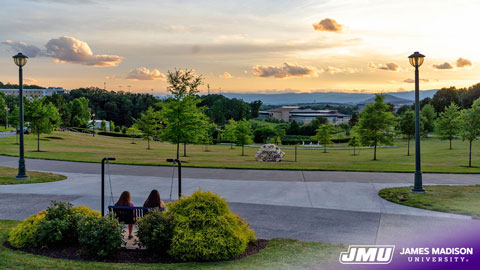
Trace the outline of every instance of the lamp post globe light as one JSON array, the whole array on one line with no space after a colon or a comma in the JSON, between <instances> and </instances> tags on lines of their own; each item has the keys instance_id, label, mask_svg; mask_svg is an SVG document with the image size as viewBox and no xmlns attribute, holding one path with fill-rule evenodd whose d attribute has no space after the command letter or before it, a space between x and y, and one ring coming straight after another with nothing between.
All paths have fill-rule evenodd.
<instances>
[{"instance_id":1,"label":"lamp post globe light","mask_svg":"<svg viewBox=\"0 0 480 270\"><path fill-rule=\"evenodd\" d=\"M420 52L416 52L408 57L411 65L415 68L415 165L414 186L411 192L418 193L425 193L425 190L423 189L421 168L420 149L420 123L419 88L419 67L423 64L425 56L419 53Z\"/></svg>"},{"instance_id":2,"label":"lamp post globe light","mask_svg":"<svg viewBox=\"0 0 480 270\"><path fill-rule=\"evenodd\" d=\"M25 180L30 178L26 173L25 161L24 158L24 122L23 99L23 72L22 68L27 62L28 57L20 53L16 54L18 55L13 56L14 62L19 68L19 95L18 93L19 101L19 131L20 135L19 156L19 160L18 175L14 178L20 180Z\"/></svg>"}]
</instances>

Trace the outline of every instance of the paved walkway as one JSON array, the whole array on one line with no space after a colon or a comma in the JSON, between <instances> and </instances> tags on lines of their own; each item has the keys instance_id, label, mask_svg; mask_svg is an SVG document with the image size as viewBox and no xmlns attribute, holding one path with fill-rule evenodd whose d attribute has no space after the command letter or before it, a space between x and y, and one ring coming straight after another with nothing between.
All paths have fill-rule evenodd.
<instances>
[{"instance_id":1,"label":"paved walkway","mask_svg":"<svg viewBox=\"0 0 480 270\"><path fill-rule=\"evenodd\" d=\"M182 190L186 196L199 189L210 190L217 193L228 200L233 211L245 217L260 237L266 238L285 237L303 240L361 244L398 242L413 232L426 234L460 228L464 226L480 225L480 221L471 219L470 217L416 209L391 203L380 198L377 194L379 189L386 187L410 185L413 174L340 172L227 170L184 168ZM46 207L50 200L69 201L76 205L86 204L96 209L100 209L100 164L37 160L27 160L27 169L59 172L69 177L65 181L35 184L0 186L0 219L22 219ZM168 200L170 195L172 168L119 165L110 165L113 200L117 200L120 193L124 190L130 190L135 205L141 205L152 188L159 189L162 199ZM480 184L480 175L426 174L424 179L433 184ZM17 158L0 157L0 166L17 167ZM107 175L105 201L107 206L110 202L109 179ZM175 176L171 199L177 199L177 182Z\"/></svg>"}]
</instances>

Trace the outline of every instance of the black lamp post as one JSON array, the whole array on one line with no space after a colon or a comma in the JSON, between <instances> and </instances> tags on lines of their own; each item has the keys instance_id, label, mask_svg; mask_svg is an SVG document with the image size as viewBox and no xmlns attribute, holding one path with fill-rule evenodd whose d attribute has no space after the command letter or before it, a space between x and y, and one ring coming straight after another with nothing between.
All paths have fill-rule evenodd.
<instances>
[{"instance_id":1,"label":"black lamp post","mask_svg":"<svg viewBox=\"0 0 480 270\"><path fill-rule=\"evenodd\" d=\"M24 123L23 100L23 72L22 68L27 62L28 57L20 53L16 54L18 55L13 56L14 62L19 68L19 95L18 93L19 101L19 134L20 132L19 160L18 175L14 178L20 180L25 180L30 178L26 173L25 163L24 156Z\"/></svg>"},{"instance_id":2,"label":"black lamp post","mask_svg":"<svg viewBox=\"0 0 480 270\"><path fill-rule=\"evenodd\" d=\"M92 134L94 138L95 135L95 124L96 126L95 117L95 113L93 113L92 116Z\"/></svg>"},{"instance_id":3,"label":"black lamp post","mask_svg":"<svg viewBox=\"0 0 480 270\"><path fill-rule=\"evenodd\" d=\"M414 186L411 192L418 193L425 193L425 190L423 189L421 168L420 149L420 123L419 88L419 67L423 64L425 56L419 53L420 52L416 52L408 57L411 65L415 67L415 165Z\"/></svg>"},{"instance_id":4,"label":"black lamp post","mask_svg":"<svg viewBox=\"0 0 480 270\"><path fill-rule=\"evenodd\" d=\"M9 109L6 105L5 108L6 118L5 129L8 129L8 117Z\"/></svg>"}]
</instances>

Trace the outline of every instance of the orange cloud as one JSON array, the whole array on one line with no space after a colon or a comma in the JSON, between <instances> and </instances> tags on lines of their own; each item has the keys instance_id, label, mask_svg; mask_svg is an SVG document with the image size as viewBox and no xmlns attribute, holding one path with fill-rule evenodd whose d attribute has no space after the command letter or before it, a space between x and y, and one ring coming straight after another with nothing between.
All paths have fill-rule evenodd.
<instances>
[{"instance_id":1,"label":"orange cloud","mask_svg":"<svg viewBox=\"0 0 480 270\"><path fill-rule=\"evenodd\" d=\"M317 23L312 24L313 27L315 31L323 31L340 33L343 29L343 25L342 25L338 23L334 20L329 18L326 18Z\"/></svg>"},{"instance_id":2,"label":"orange cloud","mask_svg":"<svg viewBox=\"0 0 480 270\"><path fill-rule=\"evenodd\" d=\"M303 66L296 64L285 63L281 66L272 66L258 65L253 67L252 70L253 75L257 77L270 77L279 78L296 77L313 76L317 76L319 71L315 67L307 66Z\"/></svg>"},{"instance_id":3,"label":"orange cloud","mask_svg":"<svg viewBox=\"0 0 480 270\"><path fill-rule=\"evenodd\" d=\"M453 67L450 63L446 62L442 64L436 64L432 65L434 68L439 69L453 69Z\"/></svg>"},{"instance_id":4,"label":"orange cloud","mask_svg":"<svg viewBox=\"0 0 480 270\"><path fill-rule=\"evenodd\" d=\"M164 80L166 79L166 75L162 73L157 69L150 70L144 67L139 67L135 69L130 71L126 77L126 79L135 80L157 80L159 79Z\"/></svg>"},{"instance_id":5,"label":"orange cloud","mask_svg":"<svg viewBox=\"0 0 480 270\"><path fill-rule=\"evenodd\" d=\"M384 65L382 64L369 63L368 66L369 68L373 69L377 69L391 71L400 71L401 69L401 68L398 64L394 63L388 63Z\"/></svg>"},{"instance_id":6,"label":"orange cloud","mask_svg":"<svg viewBox=\"0 0 480 270\"><path fill-rule=\"evenodd\" d=\"M64 36L57 39L51 39L45 46L47 50L47 56L53 57L56 62L65 63L74 63L92 66L101 67L109 67L116 66L122 62L124 58L120 56L112 55L95 55L87 43L68 36Z\"/></svg>"},{"instance_id":7,"label":"orange cloud","mask_svg":"<svg viewBox=\"0 0 480 270\"><path fill-rule=\"evenodd\" d=\"M219 77L224 79L228 79L232 78L232 75L230 73L226 72L223 72L225 73L219 75Z\"/></svg>"},{"instance_id":8,"label":"orange cloud","mask_svg":"<svg viewBox=\"0 0 480 270\"><path fill-rule=\"evenodd\" d=\"M457 59L456 64L457 67L460 68L472 66L472 62L470 60L463 58L462 59L461 57Z\"/></svg>"},{"instance_id":9,"label":"orange cloud","mask_svg":"<svg viewBox=\"0 0 480 270\"><path fill-rule=\"evenodd\" d=\"M403 82L408 83L415 83L415 80L410 78L406 78L408 79L403 80ZM420 81L424 82L428 82L431 80L427 79L420 79Z\"/></svg>"}]
</instances>

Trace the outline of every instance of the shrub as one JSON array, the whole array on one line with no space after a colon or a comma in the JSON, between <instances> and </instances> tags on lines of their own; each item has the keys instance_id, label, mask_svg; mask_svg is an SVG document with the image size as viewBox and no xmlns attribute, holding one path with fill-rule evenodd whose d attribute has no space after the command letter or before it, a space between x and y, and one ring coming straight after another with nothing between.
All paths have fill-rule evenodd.
<instances>
[{"instance_id":1,"label":"shrub","mask_svg":"<svg viewBox=\"0 0 480 270\"><path fill-rule=\"evenodd\" d=\"M111 255L119 249L124 244L123 237L123 228L112 214L104 217L88 216L85 217L80 220L78 228L78 241L81 247L85 249L89 254L100 258L104 258Z\"/></svg>"},{"instance_id":2,"label":"shrub","mask_svg":"<svg viewBox=\"0 0 480 270\"><path fill-rule=\"evenodd\" d=\"M55 247L69 245L73 245L77 243L76 230L76 218L73 211L72 206L70 203L52 201L51 205L46 210L45 218L39 221L37 239L39 245L47 247Z\"/></svg>"},{"instance_id":3,"label":"shrub","mask_svg":"<svg viewBox=\"0 0 480 270\"><path fill-rule=\"evenodd\" d=\"M100 211L95 210L90 208L90 207L83 205L81 206L76 206L72 207L72 212L75 217L77 220L77 221L82 218L91 217L95 217L100 218L101 216L101 215Z\"/></svg>"},{"instance_id":4,"label":"shrub","mask_svg":"<svg viewBox=\"0 0 480 270\"><path fill-rule=\"evenodd\" d=\"M183 197L171 205L168 212L173 216L174 226L173 237L169 254L176 259L182 261L193 260L198 261L227 259L238 255L245 251L248 242L255 239L254 231L250 229L247 223L235 214L231 212L226 201L217 195L210 192L195 191L190 197Z\"/></svg>"},{"instance_id":5,"label":"shrub","mask_svg":"<svg viewBox=\"0 0 480 270\"><path fill-rule=\"evenodd\" d=\"M45 218L45 211L40 212L40 213L33 215L26 219L11 230L8 240L13 247L18 248L34 247L37 246L37 241L38 226L39 222Z\"/></svg>"},{"instance_id":6,"label":"shrub","mask_svg":"<svg viewBox=\"0 0 480 270\"><path fill-rule=\"evenodd\" d=\"M168 213L156 210L155 210L140 219L137 224L138 228L137 235L141 244L142 245L152 252L156 254L165 254L169 249L171 244L171 240L173 236L173 223L172 216Z\"/></svg>"},{"instance_id":7,"label":"shrub","mask_svg":"<svg viewBox=\"0 0 480 270\"><path fill-rule=\"evenodd\" d=\"M118 126L115 126L113 130L116 132L120 132L121 130L122 129Z\"/></svg>"}]
</instances>

